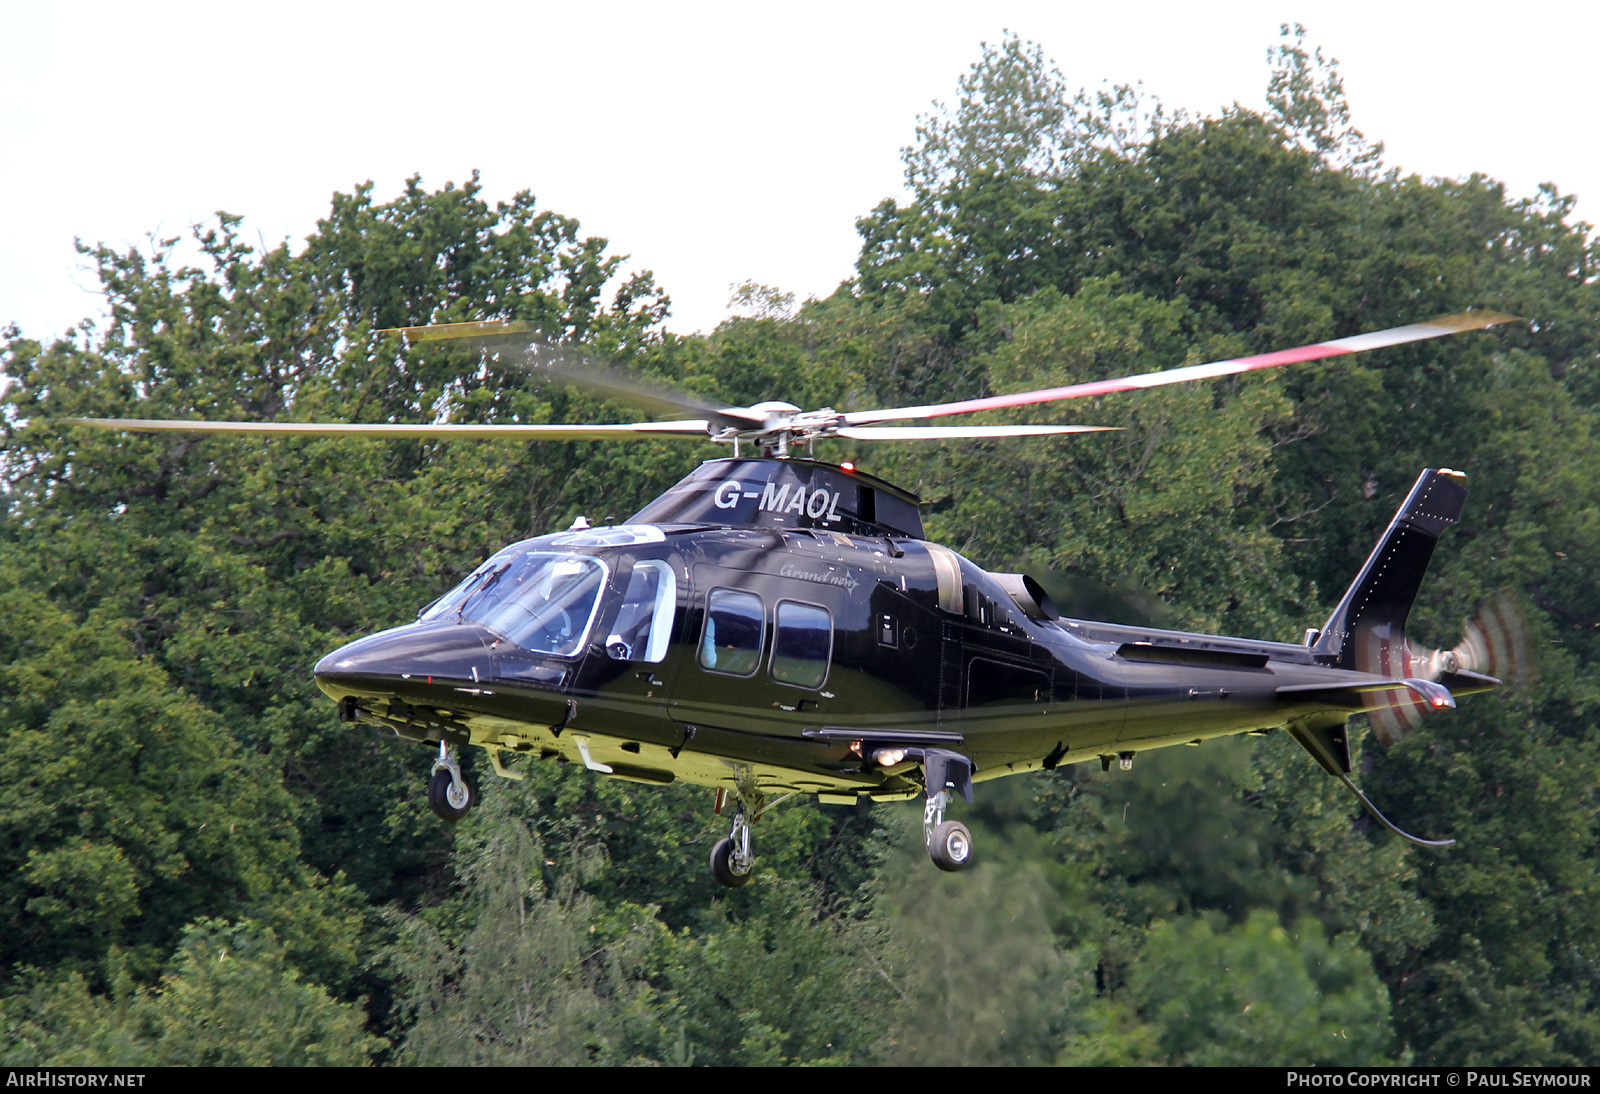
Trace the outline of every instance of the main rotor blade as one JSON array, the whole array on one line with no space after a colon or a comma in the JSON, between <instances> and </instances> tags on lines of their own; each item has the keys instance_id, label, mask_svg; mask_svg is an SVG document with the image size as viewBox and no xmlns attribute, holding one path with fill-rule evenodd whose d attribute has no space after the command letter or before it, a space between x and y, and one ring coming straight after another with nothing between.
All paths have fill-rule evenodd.
<instances>
[{"instance_id":1,"label":"main rotor blade","mask_svg":"<svg viewBox=\"0 0 1600 1094\"><path fill-rule=\"evenodd\" d=\"M536 330L530 322L515 320L482 320L474 321L377 329L374 334L399 333L409 343L440 341L467 338L498 337L519 334L533 334Z\"/></svg>"},{"instance_id":2,"label":"main rotor blade","mask_svg":"<svg viewBox=\"0 0 1600 1094\"><path fill-rule=\"evenodd\" d=\"M169 432L227 434L260 434L321 437L358 435L382 439L428 439L477 438L555 440L613 439L630 437L708 439L708 423L703 420L594 425L450 424L428 425L388 424L206 421L128 419L60 418L62 424L130 432Z\"/></svg>"},{"instance_id":3,"label":"main rotor blade","mask_svg":"<svg viewBox=\"0 0 1600 1094\"><path fill-rule=\"evenodd\" d=\"M838 428L836 435L844 438L865 440L985 439L989 438L1033 436L1110 431L1118 431L1121 427L1032 425L993 425L989 426L882 427L878 426L849 426Z\"/></svg>"},{"instance_id":4,"label":"main rotor blade","mask_svg":"<svg viewBox=\"0 0 1600 1094\"><path fill-rule=\"evenodd\" d=\"M553 378L651 414L665 417L686 415L709 420L721 428L746 429L764 424L764 418L743 408L723 406L688 393L626 377L594 361L577 348L536 338L532 324L515 320L486 320L385 329L374 333L400 333L411 344L457 340L479 343L490 349L520 350L526 355L521 364Z\"/></svg>"},{"instance_id":5,"label":"main rotor blade","mask_svg":"<svg viewBox=\"0 0 1600 1094\"><path fill-rule=\"evenodd\" d=\"M1217 377L1416 342L1516 321L1518 317L1496 312L1467 312L1420 323L1274 352L1106 380L1088 382L1047 389L916 407L847 413L844 417L848 425L943 416L1071 399L1114 392L1149 388Z\"/></svg>"}]
</instances>

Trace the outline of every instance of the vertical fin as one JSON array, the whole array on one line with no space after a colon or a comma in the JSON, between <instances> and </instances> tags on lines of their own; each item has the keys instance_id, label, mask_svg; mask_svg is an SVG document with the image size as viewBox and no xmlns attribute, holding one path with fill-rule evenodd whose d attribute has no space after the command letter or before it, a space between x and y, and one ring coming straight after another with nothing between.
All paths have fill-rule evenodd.
<instances>
[{"instance_id":1,"label":"vertical fin","mask_svg":"<svg viewBox=\"0 0 1600 1094\"><path fill-rule=\"evenodd\" d=\"M1312 645L1317 654L1342 668L1397 678L1436 678L1432 651L1413 650L1404 634L1407 619L1440 534L1460 519L1467 493L1465 475L1450 469L1425 469ZM1424 710L1420 701L1408 691L1396 688L1382 708L1370 712L1371 724L1382 745L1389 746L1416 724Z\"/></svg>"},{"instance_id":2,"label":"vertical fin","mask_svg":"<svg viewBox=\"0 0 1600 1094\"><path fill-rule=\"evenodd\" d=\"M1325 713L1290 723L1288 728L1291 735L1325 770L1336 776L1346 775L1352 770L1347 728L1348 715L1340 713Z\"/></svg>"}]
</instances>

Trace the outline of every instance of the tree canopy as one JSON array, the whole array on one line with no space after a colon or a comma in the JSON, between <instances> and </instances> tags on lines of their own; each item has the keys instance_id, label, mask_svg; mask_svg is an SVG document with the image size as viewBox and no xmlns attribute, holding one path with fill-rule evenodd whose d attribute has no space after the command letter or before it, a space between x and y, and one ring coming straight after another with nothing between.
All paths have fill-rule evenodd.
<instances>
[{"instance_id":1,"label":"tree canopy","mask_svg":"<svg viewBox=\"0 0 1600 1094\"><path fill-rule=\"evenodd\" d=\"M1595 779L1600 638L1599 538L1600 244L1555 187L1517 199L1491 178L1423 179L1391 167L1352 123L1334 63L1288 30L1269 59L1267 110L1171 115L1134 88L1079 93L1034 44L1012 37L985 48L950 105L935 104L904 153L908 192L863 214L856 276L822 301L746 284L738 316L705 337L667 334L670 300L649 275L525 193L491 206L476 179L376 201L370 183L338 195L304 247L252 248L231 214L194 229L201 259L185 265L172 239L145 251L91 247L110 318L52 343L4 332L0 573L0 859L6 1063L896 1063L1569 1064L1600 1058L1600 780ZM943 876L916 861L915 808L786 805L763 820L761 872L745 890L710 893L701 873L715 821L700 793L607 782L565 768L483 785L484 807L450 830L424 815L422 753L336 721L308 667L341 642L406 620L502 544L587 517L620 519L684 473L684 453L658 446L122 436L61 427L73 416L562 423L623 417L591 396L451 349L408 350L388 327L511 318L644 378L735 401L864 407L1024 390L1345 336L1474 307L1526 318L1497 332L1254 376L1040 409L1032 420L1120 425L1117 435L833 451L923 495L930 535L984 564L1129 591L1178 626L1291 640L1322 619L1422 465L1466 470L1473 490L1465 521L1440 547L1411 628L1448 646L1475 605L1497 594L1520 606L1538 652L1536 683L1466 703L1386 751L1358 741L1362 783L1415 829L1461 839L1450 851L1420 851L1371 828L1339 788L1282 735L1154 754L1129 773L1074 769L984 785L967 813L985 857L967 874Z\"/></svg>"}]
</instances>

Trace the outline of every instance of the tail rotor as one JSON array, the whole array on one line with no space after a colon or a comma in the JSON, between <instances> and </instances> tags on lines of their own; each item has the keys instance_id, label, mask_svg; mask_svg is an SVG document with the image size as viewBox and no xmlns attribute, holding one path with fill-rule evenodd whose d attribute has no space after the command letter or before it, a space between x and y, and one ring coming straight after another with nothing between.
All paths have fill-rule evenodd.
<instances>
[{"instance_id":1,"label":"tail rotor","mask_svg":"<svg viewBox=\"0 0 1600 1094\"><path fill-rule=\"evenodd\" d=\"M1533 675L1533 654L1525 614L1510 591L1500 591L1484 602L1464 627L1461 642L1449 649L1419 649L1409 643L1400 625L1357 627L1353 667L1368 673L1438 682L1454 696L1501 686L1526 684ZM1378 743L1388 748L1418 726L1429 707L1408 689L1395 689L1383 695L1387 705L1369 712L1369 720Z\"/></svg>"}]
</instances>

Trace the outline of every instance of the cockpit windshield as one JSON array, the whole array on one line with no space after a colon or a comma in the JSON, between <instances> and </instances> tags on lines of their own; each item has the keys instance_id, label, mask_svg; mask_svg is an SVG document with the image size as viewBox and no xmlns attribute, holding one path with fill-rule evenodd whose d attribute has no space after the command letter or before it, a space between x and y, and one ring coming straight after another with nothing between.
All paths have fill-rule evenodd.
<instances>
[{"instance_id":1,"label":"cockpit windshield","mask_svg":"<svg viewBox=\"0 0 1600 1094\"><path fill-rule=\"evenodd\" d=\"M605 564L591 556L514 549L494 556L422 614L421 622L464 620L477 623L526 650L568 657L580 652L592 624L607 577Z\"/></svg>"}]
</instances>

